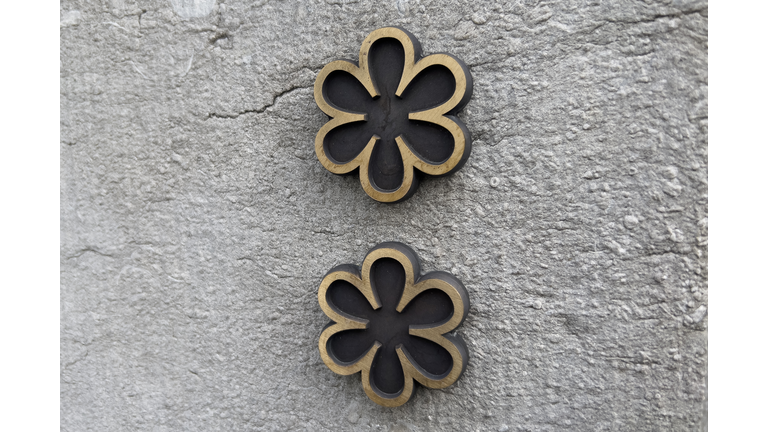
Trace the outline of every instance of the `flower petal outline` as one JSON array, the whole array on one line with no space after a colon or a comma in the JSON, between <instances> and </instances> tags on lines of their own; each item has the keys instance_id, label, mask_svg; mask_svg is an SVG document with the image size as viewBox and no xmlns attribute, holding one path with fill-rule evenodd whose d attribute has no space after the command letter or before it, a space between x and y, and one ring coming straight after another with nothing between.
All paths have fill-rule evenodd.
<instances>
[{"instance_id":1,"label":"flower petal outline","mask_svg":"<svg viewBox=\"0 0 768 432\"><path fill-rule=\"evenodd\" d=\"M414 168L431 176L441 176L450 174L461 168L468 158L471 151L471 135L465 125L453 114L464 106L471 98L473 87L472 77L466 65L459 59L449 54L439 53L421 58L421 46L413 34L399 27L385 27L372 31L361 44L358 64L347 60L337 60L328 64L318 73L314 87L314 95L317 105L331 119L320 128L315 139L315 151L319 161L326 169L335 174L347 174L360 167L360 182L365 192L376 201L391 203L406 199L415 192L419 180L413 173ZM334 160L326 151L325 137L333 129L344 124L367 120L367 114L348 112L330 103L324 92L324 82L332 72L342 71L350 74L358 80L373 98L380 95L369 71L368 57L371 48L376 41L387 38L396 39L403 47L405 55L404 69L395 95L399 98L415 77L431 66L444 66L453 74L455 82L454 94L447 101L433 108L409 113L408 118L436 124L451 132L454 142L454 150L443 163L434 164L421 158L404 139L402 134L395 139L401 155L404 171L401 186L394 190L382 190L371 182L369 165L373 148L380 137L374 134L358 156L345 163Z\"/></svg>"},{"instance_id":2,"label":"flower petal outline","mask_svg":"<svg viewBox=\"0 0 768 432\"><path fill-rule=\"evenodd\" d=\"M444 334L453 330L463 322L469 312L469 298L463 284L451 274L444 272L431 272L420 277L420 264L416 253L406 245L396 242L385 242L376 246L368 252L361 268L351 265L337 266L324 277L318 290L318 299L321 309L332 321L321 333L318 344L322 360L335 373L346 376L362 371L362 383L366 395L379 405L390 407L400 406L409 400L413 392L413 379L428 388L445 388L456 382L463 373L468 362L468 349L461 338ZM383 258L390 258L399 262L405 271L405 287L395 310L401 313L411 301L424 291L435 289L443 291L452 300L453 312L450 317L442 322L424 325L409 325L409 334L432 341L447 350L452 359L452 368L442 375L431 374L419 365L401 344L395 348L404 374L404 387L397 393L385 393L377 388L371 376L371 369L376 355L382 344L377 341L357 359L351 362L341 362L328 349L328 341L334 334L347 330L368 328L368 320L344 313L327 300L327 291L333 282L341 280L348 282L360 291L375 311L382 306L371 284L371 269L374 262Z\"/></svg>"}]
</instances>

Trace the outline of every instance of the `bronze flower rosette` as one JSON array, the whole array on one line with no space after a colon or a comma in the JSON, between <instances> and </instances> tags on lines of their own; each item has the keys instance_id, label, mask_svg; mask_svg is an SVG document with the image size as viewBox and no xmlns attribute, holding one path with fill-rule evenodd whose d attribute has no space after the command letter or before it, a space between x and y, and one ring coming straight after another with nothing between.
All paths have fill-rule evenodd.
<instances>
[{"instance_id":1,"label":"bronze flower rosette","mask_svg":"<svg viewBox=\"0 0 768 432\"><path fill-rule=\"evenodd\" d=\"M473 87L471 74L463 62L450 54L438 53L421 58L421 45L412 34L399 27L387 27L375 30L363 41L359 54L359 63L339 59L326 65L318 74L314 88L315 99L319 108L331 118L316 134L315 150L320 163L333 174L347 174L359 169L359 178L365 192L375 200L388 203L401 201L411 196L418 186L420 173L435 176L451 174L463 166L472 150L469 130L455 115L469 102Z\"/></svg>"},{"instance_id":2,"label":"bronze flower rosette","mask_svg":"<svg viewBox=\"0 0 768 432\"><path fill-rule=\"evenodd\" d=\"M361 268L353 265L336 266L323 278L318 291L318 300L323 311L332 321L323 330L319 339L319 348L322 360L334 372L345 376L361 372L364 391L369 398L382 406L395 407L408 402L414 390L414 380L426 387L439 389L448 387L458 380L466 368L468 357L466 345L460 337L448 334L463 322L469 312L469 299L463 284L451 274L444 272L432 272L421 276L419 261L414 251L403 243L387 242L378 245L368 252Z\"/></svg>"}]
</instances>

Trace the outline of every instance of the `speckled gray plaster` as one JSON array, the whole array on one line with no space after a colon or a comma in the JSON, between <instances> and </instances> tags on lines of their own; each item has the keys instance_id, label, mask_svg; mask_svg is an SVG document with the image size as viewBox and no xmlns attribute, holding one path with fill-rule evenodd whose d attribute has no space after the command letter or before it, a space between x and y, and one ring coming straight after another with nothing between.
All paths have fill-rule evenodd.
<instances>
[{"instance_id":1,"label":"speckled gray plaster","mask_svg":"<svg viewBox=\"0 0 768 432\"><path fill-rule=\"evenodd\" d=\"M698 431L707 429L707 2L682 0L456 1L402 0L376 4L353 1L108 0L61 1L61 429L67 431L399 430L404 431ZM326 118L313 102L312 87L317 71L331 59L355 57L361 41L373 29L389 25L403 25L420 39L426 53L449 51L467 62L475 79L474 97L461 115L476 140L469 163L454 177L425 180L413 198L397 205L378 204L365 195L356 177L337 177L324 170L314 156L313 137ZM407 406L382 409L365 398L358 376L337 377L320 360L316 343L327 319L317 305L316 290L324 273L338 263L360 263L368 248L386 239L406 242L422 256L424 270L447 270L459 276L469 291L473 307L459 332L468 343L472 358L463 379L444 391L420 388Z\"/></svg>"}]
</instances>

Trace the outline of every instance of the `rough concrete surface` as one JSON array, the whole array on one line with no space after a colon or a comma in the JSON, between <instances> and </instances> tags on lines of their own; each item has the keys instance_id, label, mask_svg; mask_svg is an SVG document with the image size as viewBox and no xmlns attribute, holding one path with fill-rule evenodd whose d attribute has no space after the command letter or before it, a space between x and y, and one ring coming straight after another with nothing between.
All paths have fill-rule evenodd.
<instances>
[{"instance_id":1,"label":"rough concrete surface","mask_svg":"<svg viewBox=\"0 0 768 432\"><path fill-rule=\"evenodd\" d=\"M61 427L64 431L244 431L249 430L376 431L698 431L707 429L707 2L682 0L452 1L402 0L374 4L361 1L65 0L61 1ZM425 180L411 200L395 205L378 204L365 195L356 177L338 177L323 169L314 155L313 139L326 118L313 101L312 84L321 66L336 58L355 59L361 42L371 30L401 24L419 38L426 54L447 51L466 61L475 79L474 97L460 116L474 135L474 149L467 165L453 177ZM419 388L408 405L384 409L365 398L358 376L335 376L320 360L316 341L327 320L317 304L316 291L323 274L338 263L360 263L369 247L386 240L402 241L418 251L425 271L448 270L465 282L473 305L459 333L468 342L471 360L463 379L444 391Z\"/></svg>"}]
</instances>

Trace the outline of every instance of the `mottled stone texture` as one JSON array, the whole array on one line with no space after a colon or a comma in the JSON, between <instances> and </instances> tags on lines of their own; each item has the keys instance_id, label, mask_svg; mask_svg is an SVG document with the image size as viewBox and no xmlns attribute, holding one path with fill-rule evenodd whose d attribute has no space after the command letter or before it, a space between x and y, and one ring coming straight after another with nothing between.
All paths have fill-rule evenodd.
<instances>
[{"instance_id":1,"label":"mottled stone texture","mask_svg":"<svg viewBox=\"0 0 768 432\"><path fill-rule=\"evenodd\" d=\"M207 431L286 430L697 431L707 429L707 2L679 0L459 1L399 0L375 5L356 1L62 0L61 9L61 426L65 431ZM411 200L391 206L367 198L356 177L336 177L322 168L314 155L313 137L326 118L313 101L312 84L321 66L336 58L355 59L362 40L373 28L401 24L420 38L426 54L447 50L466 61L475 79L474 97L461 115L476 141L465 169L450 178L426 179ZM324 273L338 263L360 263L368 248L387 239L409 243L422 258L424 270L448 270L465 282L473 305L459 333L469 342L470 362L464 378L447 390L418 389L410 403L394 410L380 407L366 399L357 376L337 377L321 362L316 344L326 318L317 305L316 290Z\"/></svg>"}]
</instances>

